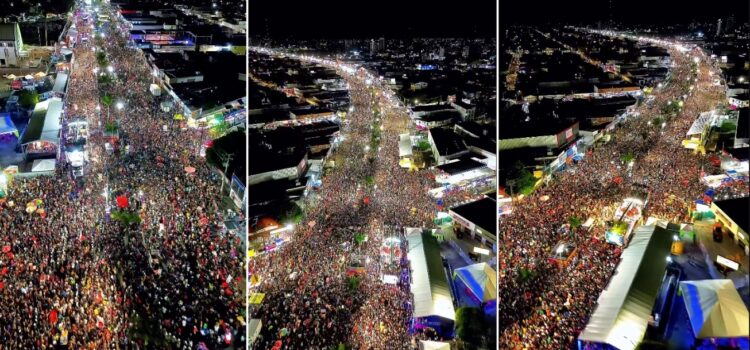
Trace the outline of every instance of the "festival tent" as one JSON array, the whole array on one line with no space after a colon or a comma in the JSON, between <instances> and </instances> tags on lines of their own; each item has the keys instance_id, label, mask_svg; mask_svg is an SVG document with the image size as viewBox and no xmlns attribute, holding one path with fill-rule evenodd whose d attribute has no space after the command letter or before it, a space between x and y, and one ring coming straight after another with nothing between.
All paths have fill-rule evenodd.
<instances>
[{"instance_id":1,"label":"festival tent","mask_svg":"<svg viewBox=\"0 0 750 350\"><path fill-rule=\"evenodd\" d=\"M650 316L663 279L674 235L679 229L665 228L654 224L637 228L627 248L623 251L620 262L609 283L597 300L597 305L585 328L578 337L579 341L601 344L607 344L619 350L634 350L644 337Z\"/></svg>"},{"instance_id":2,"label":"festival tent","mask_svg":"<svg viewBox=\"0 0 750 350\"><path fill-rule=\"evenodd\" d=\"M15 125L12 120L10 113L0 113L0 135L10 134L14 134L18 138L18 131Z\"/></svg>"},{"instance_id":3,"label":"festival tent","mask_svg":"<svg viewBox=\"0 0 750 350\"><path fill-rule=\"evenodd\" d=\"M454 279L458 278L460 280L467 286L474 296L483 302L491 301L497 298L497 283L495 270L488 263L479 263L459 268L454 271Z\"/></svg>"},{"instance_id":4,"label":"festival tent","mask_svg":"<svg viewBox=\"0 0 750 350\"><path fill-rule=\"evenodd\" d=\"M429 341L420 340L419 347L420 350L449 350L451 349L450 344L445 342Z\"/></svg>"},{"instance_id":5,"label":"festival tent","mask_svg":"<svg viewBox=\"0 0 750 350\"><path fill-rule=\"evenodd\" d=\"M413 273L410 289L413 295L414 305L413 318L422 318L439 317L451 321L455 321L455 314L449 282L443 268L440 253L440 246L436 239L432 237L430 232L415 228L407 228L408 258Z\"/></svg>"},{"instance_id":6,"label":"festival tent","mask_svg":"<svg viewBox=\"0 0 750 350\"><path fill-rule=\"evenodd\" d=\"M68 81L68 74L64 73L58 73L55 79L55 82L52 91L59 94L64 94L66 91L66 89Z\"/></svg>"},{"instance_id":7,"label":"festival tent","mask_svg":"<svg viewBox=\"0 0 750 350\"><path fill-rule=\"evenodd\" d=\"M728 279L716 280L684 281L680 283L680 289L695 337L699 339L708 338L733 338L746 337L750 336L748 310L737 291L732 280Z\"/></svg>"},{"instance_id":8,"label":"festival tent","mask_svg":"<svg viewBox=\"0 0 750 350\"><path fill-rule=\"evenodd\" d=\"M56 160L53 158L49 159L37 159L33 161L31 171L34 172L47 172L54 171L55 169L56 164Z\"/></svg>"}]
</instances>

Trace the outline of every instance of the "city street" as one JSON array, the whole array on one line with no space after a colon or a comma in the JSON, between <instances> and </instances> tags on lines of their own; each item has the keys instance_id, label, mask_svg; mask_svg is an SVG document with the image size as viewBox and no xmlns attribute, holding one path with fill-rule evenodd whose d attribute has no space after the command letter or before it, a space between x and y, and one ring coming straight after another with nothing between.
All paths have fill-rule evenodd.
<instances>
[{"instance_id":1,"label":"city street","mask_svg":"<svg viewBox=\"0 0 750 350\"><path fill-rule=\"evenodd\" d=\"M91 161L82 179L74 180L66 164L59 163L54 176L17 179L9 186L10 192L0 211L0 241L3 245L0 280L0 349L43 349L58 344L72 348L107 349L117 348L168 349L193 349L200 345L207 349L243 348L238 334L244 334L244 267L239 239L223 230L218 177L195 151L197 138L194 130L184 128L168 114L158 110L158 101L148 93L152 75L141 51L129 45L129 31L118 13L104 1L89 7L82 1L77 3L70 17L78 31L78 43L72 47L75 59L65 103L62 125L82 116L92 128L87 146ZM97 38L82 42L83 37Z\"/></svg>"},{"instance_id":2,"label":"city street","mask_svg":"<svg viewBox=\"0 0 750 350\"><path fill-rule=\"evenodd\" d=\"M687 222L688 205L700 197L706 189L701 179L702 156L682 147L681 141L699 113L713 109L723 98L723 88L715 84L713 77L717 72L703 52L673 43L657 41L669 49L673 65L668 83L653 92L654 103L641 103L633 113L619 123L612 133L612 141L587 153L580 163L555 176L551 182L516 204L513 214L500 218L501 237L506 237L499 249L499 301L500 346L504 348L519 348L558 349L570 346L592 313L599 295L607 284L619 260L621 249L603 240L605 213L610 213L637 188L647 187L650 197L645 215L675 222ZM561 270L547 261L552 249L559 241L577 246L579 257L575 265ZM569 233L564 227L572 218L595 219L591 231L575 230Z\"/></svg>"},{"instance_id":3,"label":"city street","mask_svg":"<svg viewBox=\"0 0 750 350\"><path fill-rule=\"evenodd\" d=\"M434 199L427 195L432 182L424 172L411 172L399 166L398 149L398 135L409 131L410 122L407 111L381 82L365 72L334 62L299 56L294 58L311 61L336 69L349 85L352 110L345 118L347 125L343 141L332 156L336 165L322 180L322 188L309 197L316 199L314 204L307 203L305 217L295 229L294 239L276 251L260 255L250 260L249 274L260 278L260 285L249 293L263 293L265 297L260 305L251 305L250 315L255 318L261 318L264 326L254 348L265 349L281 344L286 348L324 348L344 345L348 348L389 349L409 348L413 340L408 331L411 305L408 276L408 263L404 253L399 266L385 266L380 259L380 250L386 237L395 237L401 240L401 251L406 252L405 227L432 227L437 208ZM366 271L359 286L351 286L356 278L346 273L349 268L362 260ZM381 281L384 275L400 276L398 284L387 284ZM366 242L356 243L356 234L366 234ZM456 197L465 195L459 191Z\"/></svg>"}]
</instances>

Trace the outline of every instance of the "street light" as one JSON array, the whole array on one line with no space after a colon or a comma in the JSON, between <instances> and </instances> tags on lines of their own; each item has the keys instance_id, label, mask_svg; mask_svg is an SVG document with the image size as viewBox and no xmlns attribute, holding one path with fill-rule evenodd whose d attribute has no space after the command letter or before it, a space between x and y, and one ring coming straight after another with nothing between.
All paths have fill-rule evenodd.
<instances>
[{"instance_id":1,"label":"street light","mask_svg":"<svg viewBox=\"0 0 750 350\"><path fill-rule=\"evenodd\" d=\"M111 65L107 67L107 70L110 74L111 73L115 70L114 69Z\"/></svg>"},{"instance_id":2,"label":"street light","mask_svg":"<svg viewBox=\"0 0 750 350\"><path fill-rule=\"evenodd\" d=\"M116 107L118 110L122 110L120 109L124 108L124 106L123 102L118 102L116 103Z\"/></svg>"}]
</instances>

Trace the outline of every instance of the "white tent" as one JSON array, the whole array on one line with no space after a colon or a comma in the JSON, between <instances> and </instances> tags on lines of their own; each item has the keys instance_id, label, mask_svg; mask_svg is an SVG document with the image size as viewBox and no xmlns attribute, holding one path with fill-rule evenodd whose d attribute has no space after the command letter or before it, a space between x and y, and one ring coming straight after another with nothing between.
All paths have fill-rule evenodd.
<instances>
[{"instance_id":1,"label":"white tent","mask_svg":"<svg viewBox=\"0 0 750 350\"><path fill-rule=\"evenodd\" d=\"M479 263L459 268L454 271L454 279L457 278L461 280L477 298L484 302L497 299L497 290L496 273L494 269L486 263Z\"/></svg>"},{"instance_id":2,"label":"white tent","mask_svg":"<svg viewBox=\"0 0 750 350\"><path fill-rule=\"evenodd\" d=\"M427 234L423 234L421 229L407 228L406 238L409 244L408 258L412 271L411 292L413 296L414 304L413 317L418 318L438 316L455 322L455 311L448 281L441 262L439 245L435 239Z\"/></svg>"},{"instance_id":3,"label":"white tent","mask_svg":"<svg viewBox=\"0 0 750 350\"><path fill-rule=\"evenodd\" d=\"M731 338L746 337L750 336L749 327L750 321L747 308L740 297L732 281L728 279L718 280L684 281L680 283L680 289L688 314L692 328L696 338Z\"/></svg>"},{"instance_id":4,"label":"white tent","mask_svg":"<svg viewBox=\"0 0 750 350\"><path fill-rule=\"evenodd\" d=\"M428 341L420 340L419 349L422 350L450 350L451 348L449 343L433 341Z\"/></svg>"},{"instance_id":5,"label":"white tent","mask_svg":"<svg viewBox=\"0 0 750 350\"><path fill-rule=\"evenodd\" d=\"M55 170L56 160L54 159L37 159L33 161L31 171L34 172L48 172L53 171Z\"/></svg>"},{"instance_id":6,"label":"white tent","mask_svg":"<svg viewBox=\"0 0 750 350\"><path fill-rule=\"evenodd\" d=\"M620 350L634 350L646 333L649 318L663 279L672 242L673 231L658 226L650 225L637 228L629 245L622 253L620 262L611 280L597 300L597 305L586 326L579 336L579 340L593 343L608 344Z\"/></svg>"}]
</instances>

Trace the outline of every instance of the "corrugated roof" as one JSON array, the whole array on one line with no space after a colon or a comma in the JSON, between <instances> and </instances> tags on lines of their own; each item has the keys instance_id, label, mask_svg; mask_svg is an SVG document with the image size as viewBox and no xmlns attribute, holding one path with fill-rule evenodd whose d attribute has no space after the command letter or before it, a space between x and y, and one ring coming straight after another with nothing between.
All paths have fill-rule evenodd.
<instances>
[{"instance_id":1,"label":"corrugated roof","mask_svg":"<svg viewBox=\"0 0 750 350\"><path fill-rule=\"evenodd\" d=\"M586 327L578 338L584 341L611 345L620 350L634 350L645 335L649 317L661 285L671 247L673 234L665 228L651 225L637 228L629 245L622 253L621 260L611 280L598 299L597 306Z\"/></svg>"},{"instance_id":2,"label":"corrugated roof","mask_svg":"<svg viewBox=\"0 0 750 350\"><path fill-rule=\"evenodd\" d=\"M455 312L447 277L443 268L439 245L436 239L430 232L415 228L408 228L406 237L409 243L408 256L412 272L411 292L414 300L414 308L413 317L418 318L436 316L455 321Z\"/></svg>"}]
</instances>

